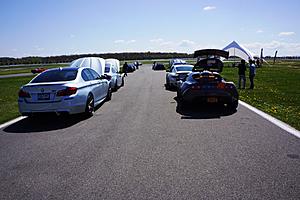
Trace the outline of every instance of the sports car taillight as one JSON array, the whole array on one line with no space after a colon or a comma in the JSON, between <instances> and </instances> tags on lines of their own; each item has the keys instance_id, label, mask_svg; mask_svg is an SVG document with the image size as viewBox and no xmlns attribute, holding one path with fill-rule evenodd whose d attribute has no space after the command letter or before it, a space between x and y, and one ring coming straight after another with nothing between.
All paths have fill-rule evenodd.
<instances>
[{"instance_id":1,"label":"sports car taillight","mask_svg":"<svg viewBox=\"0 0 300 200\"><path fill-rule=\"evenodd\" d=\"M191 88L193 90L197 90L201 89L201 86L199 85L192 85Z\"/></svg>"},{"instance_id":2,"label":"sports car taillight","mask_svg":"<svg viewBox=\"0 0 300 200\"><path fill-rule=\"evenodd\" d=\"M77 88L75 87L67 87L67 88L63 90L59 90L57 93L57 96L69 96L76 93L77 92Z\"/></svg>"},{"instance_id":3,"label":"sports car taillight","mask_svg":"<svg viewBox=\"0 0 300 200\"><path fill-rule=\"evenodd\" d=\"M230 84L226 84L225 87L225 89L233 89L234 87L234 86Z\"/></svg>"},{"instance_id":4,"label":"sports car taillight","mask_svg":"<svg viewBox=\"0 0 300 200\"><path fill-rule=\"evenodd\" d=\"M31 97L29 93L21 89L18 94L19 97L26 98L30 98Z\"/></svg>"},{"instance_id":5,"label":"sports car taillight","mask_svg":"<svg viewBox=\"0 0 300 200\"><path fill-rule=\"evenodd\" d=\"M224 89L226 86L226 84L222 82L220 82L219 84L218 82L217 88L220 89Z\"/></svg>"}]
</instances>

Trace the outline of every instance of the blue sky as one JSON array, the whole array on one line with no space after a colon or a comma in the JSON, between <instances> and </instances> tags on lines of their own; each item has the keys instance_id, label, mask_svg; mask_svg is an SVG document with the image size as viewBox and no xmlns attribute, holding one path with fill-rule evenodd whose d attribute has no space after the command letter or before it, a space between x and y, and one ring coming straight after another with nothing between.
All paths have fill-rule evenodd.
<instances>
[{"instance_id":1,"label":"blue sky","mask_svg":"<svg viewBox=\"0 0 300 200\"><path fill-rule=\"evenodd\" d=\"M0 21L1 27L0 36L0 57L7 56L13 57L65 55L86 53L127 52L153 51L166 52L184 52L191 53L195 50L205 48L222 48L234 40L248 48L255 54L259 54L260 48L264 47L265 55L273 55L276 49L279 55L300 55L300 0L275 1L269 0L262 1L258 0L245 1L241 0L131 0L124 1L120 0L24 0L0 0Z\"/></svg>"}]
</instances>

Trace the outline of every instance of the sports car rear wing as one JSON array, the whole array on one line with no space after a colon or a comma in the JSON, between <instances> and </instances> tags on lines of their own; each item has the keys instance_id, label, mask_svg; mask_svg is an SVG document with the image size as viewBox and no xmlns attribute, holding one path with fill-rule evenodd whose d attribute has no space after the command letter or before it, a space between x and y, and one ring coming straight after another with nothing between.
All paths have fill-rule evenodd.
<instances>
[{"instance_id":1,"label":"sports car rear wing","mask_svg":"<svg viewBox=\"0 0 300 200\"><path fill-rule=\"evenodd\" d=\"M193 70L194 71L202 71L206 70L214 72L218 72L218 73L222 72L223 68L223 63L220 59L220 57L228 58L229 57L229 53L230 52L217 49L202 49L204 50L199 50L194 52L194 57L197 58L197 62L194 67Z\"/></svg>"},{"instance_id":2,"label":"sports car rear wing","mask_svg":"<svg viewBox=\"0 0 300 200\"><path fill-rule=\"evenodd\" d=\"M201 50L195 51L194 54L194 58L205 56L208 58L211 56L216 56L223 57L227 59L229 56L229 52L227 51L225 51L217 49L203 49Z\"/></svg>"}]
</instances>

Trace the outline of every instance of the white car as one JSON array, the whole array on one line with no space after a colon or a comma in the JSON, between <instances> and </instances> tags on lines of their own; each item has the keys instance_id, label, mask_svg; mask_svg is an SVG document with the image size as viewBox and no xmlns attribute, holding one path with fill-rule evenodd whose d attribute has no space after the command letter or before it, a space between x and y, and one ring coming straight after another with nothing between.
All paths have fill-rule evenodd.
<instances>
[{"instance_id":1,"label":"white car","mask_svg":"<svg viewBox=\"0 0 300 200\"><path fill-rule=\"evenodd\" d=\"M172 67L174 65L187 64L185 60L179 59L171 59L169 62L169 66Z\"/></svg>"},{"instance_id":2,"label":"white car","mask_svg":"<svg viewBox=\"0 0 300 200\"><path fill-rule=\"evenodd\" d=\"M193 65L185 64L176 64L178 65L174 65L167 71L166 78L166 85L165 83L166 89L177 88L178 86L178 81L182 80L191 72L192 72L194 66Z\"/></svg>"},{"instance_id":3,"label":"white car","mask_svg":"<svg viewBox=\"0 0 300 200\"><path fill-rule=\"evenodd\" d=\"M118 89L119 88L124 85L124 77L123 75L119 73L120 67L119 60L115 59L106 59L105 62L105 69L104 73L110 77L111 77L110 83L110 87L111 87L113 91L117 91Z\"/></svg>"},{"instance_id":4,"label":"white car","mask_svg":"<svg viewBox=\"0 0 300 200\"><path fill-rule=\"evenodd\" d=\"M27 84L21 87L18 100L19 110L20 113L25 116L32 116L36 114L43 113L71 114L84 113L89 116L93 115L95 106L99 105L103 101L111 99L111 90L109 86L109 82L104 74L100 76L97 72L90 68L84 67L77 68L71 67L65 68L58 68L46 70L34 78Z\"/></svg>"},{"instance_id":5,"label":"white car","mask_svg":"<svg viewBox=\"0 0 300 200\"><path fill-rule=\"evenodd\" d=\"M71 67L75 67L77 68L82 67L86 67L90 68L94 70L100 75L104 75L105 64L105 60L103 58L93 57L82 57L84 58L80 58L73 61L72 62L70 66Z\"/></svg>"}]
</instances>

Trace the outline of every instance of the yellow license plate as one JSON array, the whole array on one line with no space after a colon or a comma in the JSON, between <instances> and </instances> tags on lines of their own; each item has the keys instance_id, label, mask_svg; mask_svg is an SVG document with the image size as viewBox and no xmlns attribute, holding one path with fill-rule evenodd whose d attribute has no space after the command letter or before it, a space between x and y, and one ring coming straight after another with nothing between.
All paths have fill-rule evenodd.
<instances>
[{"instance_id":1,"label":"yellow license plate","mask_svg":"<svg viewBox=\"0 0 300 200\"><path fill-rule=\"evenodd\" d=\"M218 99L214 97L209 97L208 99L207 97L207 102L210 103L217 103L218 101Z\"/></svg>"}]
</instances>

